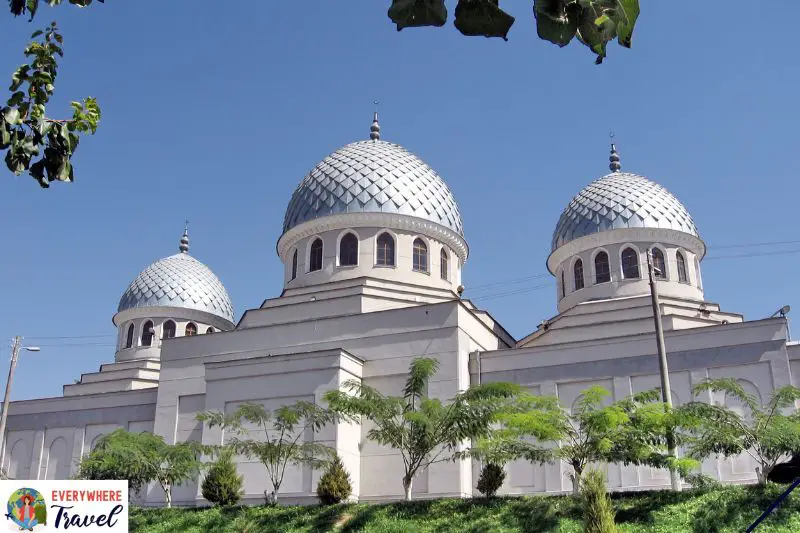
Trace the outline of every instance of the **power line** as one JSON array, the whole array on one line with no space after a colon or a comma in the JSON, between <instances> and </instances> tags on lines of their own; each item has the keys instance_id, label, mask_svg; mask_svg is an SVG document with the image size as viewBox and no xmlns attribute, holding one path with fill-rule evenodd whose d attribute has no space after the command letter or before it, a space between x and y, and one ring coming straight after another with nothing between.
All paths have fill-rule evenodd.
<instances>
[{"instance_id":1,"label":"power line","mask_svg":"<svg viewBox=\"0 0 800 533\"><path fill-rule=\"evenodd\" d=\"M78 339L109 338L113 338L117 335L109 334L104 335L90 335L68 336L26 336L25 339L32 340L71 340Z\"/></svg>"}]
</instances>

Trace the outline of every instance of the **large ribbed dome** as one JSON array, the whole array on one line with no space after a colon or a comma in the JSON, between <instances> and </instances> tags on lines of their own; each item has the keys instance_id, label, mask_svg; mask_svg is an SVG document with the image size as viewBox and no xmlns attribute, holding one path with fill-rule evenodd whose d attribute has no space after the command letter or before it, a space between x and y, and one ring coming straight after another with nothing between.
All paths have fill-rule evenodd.
<instances>
[{"instance_id":1,"label":"large ribbed dome","mask_svg":"<svg viewBox=\"0 0 800 533\"><path fill-rule=\"evenodd\" d=\"M373 138L372 140L357 142L344 146L323 159L301 182L295 191L287 207L283 229L284 233L294 227L309 220L342 213L363 212L379 212L403 214L429 220L450 229L463 236L462 220L457 204L449 188L438 174L415 155L398 145Z\"/></svg>"},{"instance_id":2,"label":"large ribbed dome","mask_svg":"<svg viewBox=\"0 0 800 533\"><path fill-rule=\"evenodd\" d=\"M573 198L560 217L552 238L552 251L571 241L590 234L622 228L662 228L671 229L687 233L699 238L699 233L688 211L668 190L656 183L642 176L624 172L613 172L587 185Z\"/></svg>"},{"instance_id":3,"label":"large ribbed dome","mask_svg":"<svg viewBox=\"0 0 800 533\"><path fill-rule=\"evenodd\" d=\"M123 294L119 303L118 312L134 308L167 306L191 309L207 312L233 322L234 312L228 293L216 275L204 264L182 251L182 252L162 259L153 263L140 273Z\"/></svg>"}]
</instances>

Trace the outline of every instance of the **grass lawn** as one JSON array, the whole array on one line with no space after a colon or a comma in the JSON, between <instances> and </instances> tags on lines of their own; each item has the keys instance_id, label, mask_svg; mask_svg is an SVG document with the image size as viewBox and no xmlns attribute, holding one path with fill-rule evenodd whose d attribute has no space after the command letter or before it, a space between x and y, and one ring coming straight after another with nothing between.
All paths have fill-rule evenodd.
<instances>
[{"instance_id":1,"label":"grass lawn","mask_svg":"<svg viewBox=\"0 0 800 533\"><path fill-rule=\"evenodd\" d=\"M176 509L134 509L131 514L130 532L138 533L209 533L213 532L264 533L368 532L379 533L476 533L546 532L582 533L581 511L577 500L570 496L530 496L532 497L460 500L456 499L373 504L301 507L278 507ZM703 492L689 491L678 493L664 491L616 495L614 499L620 532L673 533L685 532L698 533L731 532L742 533L786 487L772 485L765 487L730 487ZM800 533L800 488L797 493L789 497L754 533Z\"/></svg>"}]
</instances>

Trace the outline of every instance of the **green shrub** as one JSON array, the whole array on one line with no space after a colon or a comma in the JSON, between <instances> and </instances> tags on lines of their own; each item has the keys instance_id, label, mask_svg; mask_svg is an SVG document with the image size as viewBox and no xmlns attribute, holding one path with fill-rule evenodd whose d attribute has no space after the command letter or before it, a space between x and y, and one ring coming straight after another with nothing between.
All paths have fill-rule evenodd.
<instances>
[{"instance_id":1,"label":"green shrub","mask_svg":"<svg viewBox=\"0 0 800 533\"><path fill-rule=\"evenodd\" d=\"M203 497L213 504L221 506L232 506L239 502L242 494L242 476L237 475L236 466L232 458L232 450L225 449L209 470L207 475L203 481L201 488Z\"/></svg>"},{"instance_id":2,"label":"green shrub","mask_svg":"<svg viewBox=\"0 0 800 533\"><path fill-rule=\"evenodd\" d=\"M352 491L350 478L349 474L342 464L341 459L337 456L330 464L328 468L319 481L317 488L317 494L322 504L330 505L338 503L348 498Z\"/></svg>"},{"instance_id":3,"label":"green shrub","mask_svg":"<svg viewBox=\"0 0 800 533\"><path fill-rule=\"evenodd\" d=\"M581 482L581 497L584 508L584 533L618 533L615 523L613 505L607 491L607 483L605 475L600 470L590 469L583 474Z\"/></svg>"},{"instance_id":4,"label":"green shrub","mask_svg":"<svg viewBox=\"0 0 800 533\"><path fill-rule=\"evenodd\" d=\"M477 488L485 497L493 497L503 484L506 474L504 470L501 466L491 463L487 463L482 470L477 484Z\"/></svg>"}]
</instances>

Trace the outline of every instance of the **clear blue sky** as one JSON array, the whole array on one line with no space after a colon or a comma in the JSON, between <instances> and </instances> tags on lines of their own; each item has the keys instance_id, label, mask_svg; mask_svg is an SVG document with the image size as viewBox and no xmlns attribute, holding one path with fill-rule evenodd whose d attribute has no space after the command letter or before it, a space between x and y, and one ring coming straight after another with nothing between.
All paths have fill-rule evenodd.
<instances>
[{"instance_id":1,"label":"clear blue sky","mask_svg":"<svg viewBox=\"0 0 800 533\"><path fill-rule=\"evenodd\" d=\"M556 312L555 280L529 277L544 274L552 231L563 207L585 184L607 171L608 131L615 130L624 170L644 174L666 186L688 207L708 245L709 256L799 250L800 245L718 248L729 245L799 240L797 209L799 184L796 20L800 17L800 3L783 2L780 14L759 23L751 1L707 2L644 0L632 51L612 44L607 62L595 67L592 53L575 42L563 50L538 39L529 2L502 2L517 18L508 41L462 37L452 26L396 31L385 13L390 2L373 0L217 3L109 0L86 9L42 6L36 23L0 14L0 74L5 80L22 61L22 49L34 28L56 18L65 34L65 52L51 114L65 113L70 99L96 95L104 117L97 135L83 140L75 161L78 181L41 190L29 176L15 177L0 168L0 284L0 386L4 385L11 336L23 335L44 348L40 354L25 354L18 367L12 399L60 395L62 386L114 359L112 317L124 288L149 262L176 252L184 219L191 219L191 252L217 272L232 297L238 315L281 293L282 271L275 249L286 205L299 180L324 156L346 143L367 138L374 99L380 99L383 137L416 153L446 179L460 205L471 253L463 278L467 288L498 283L472 295L519 338ZM767 316L786 303L800 305L796 269L799 253L705 261L702 266L707 298L751 319ZM46 340L34 336L107 336L75 340ZM517 292L482 301L476 297Z\"/></svg>"}]
</instances>

